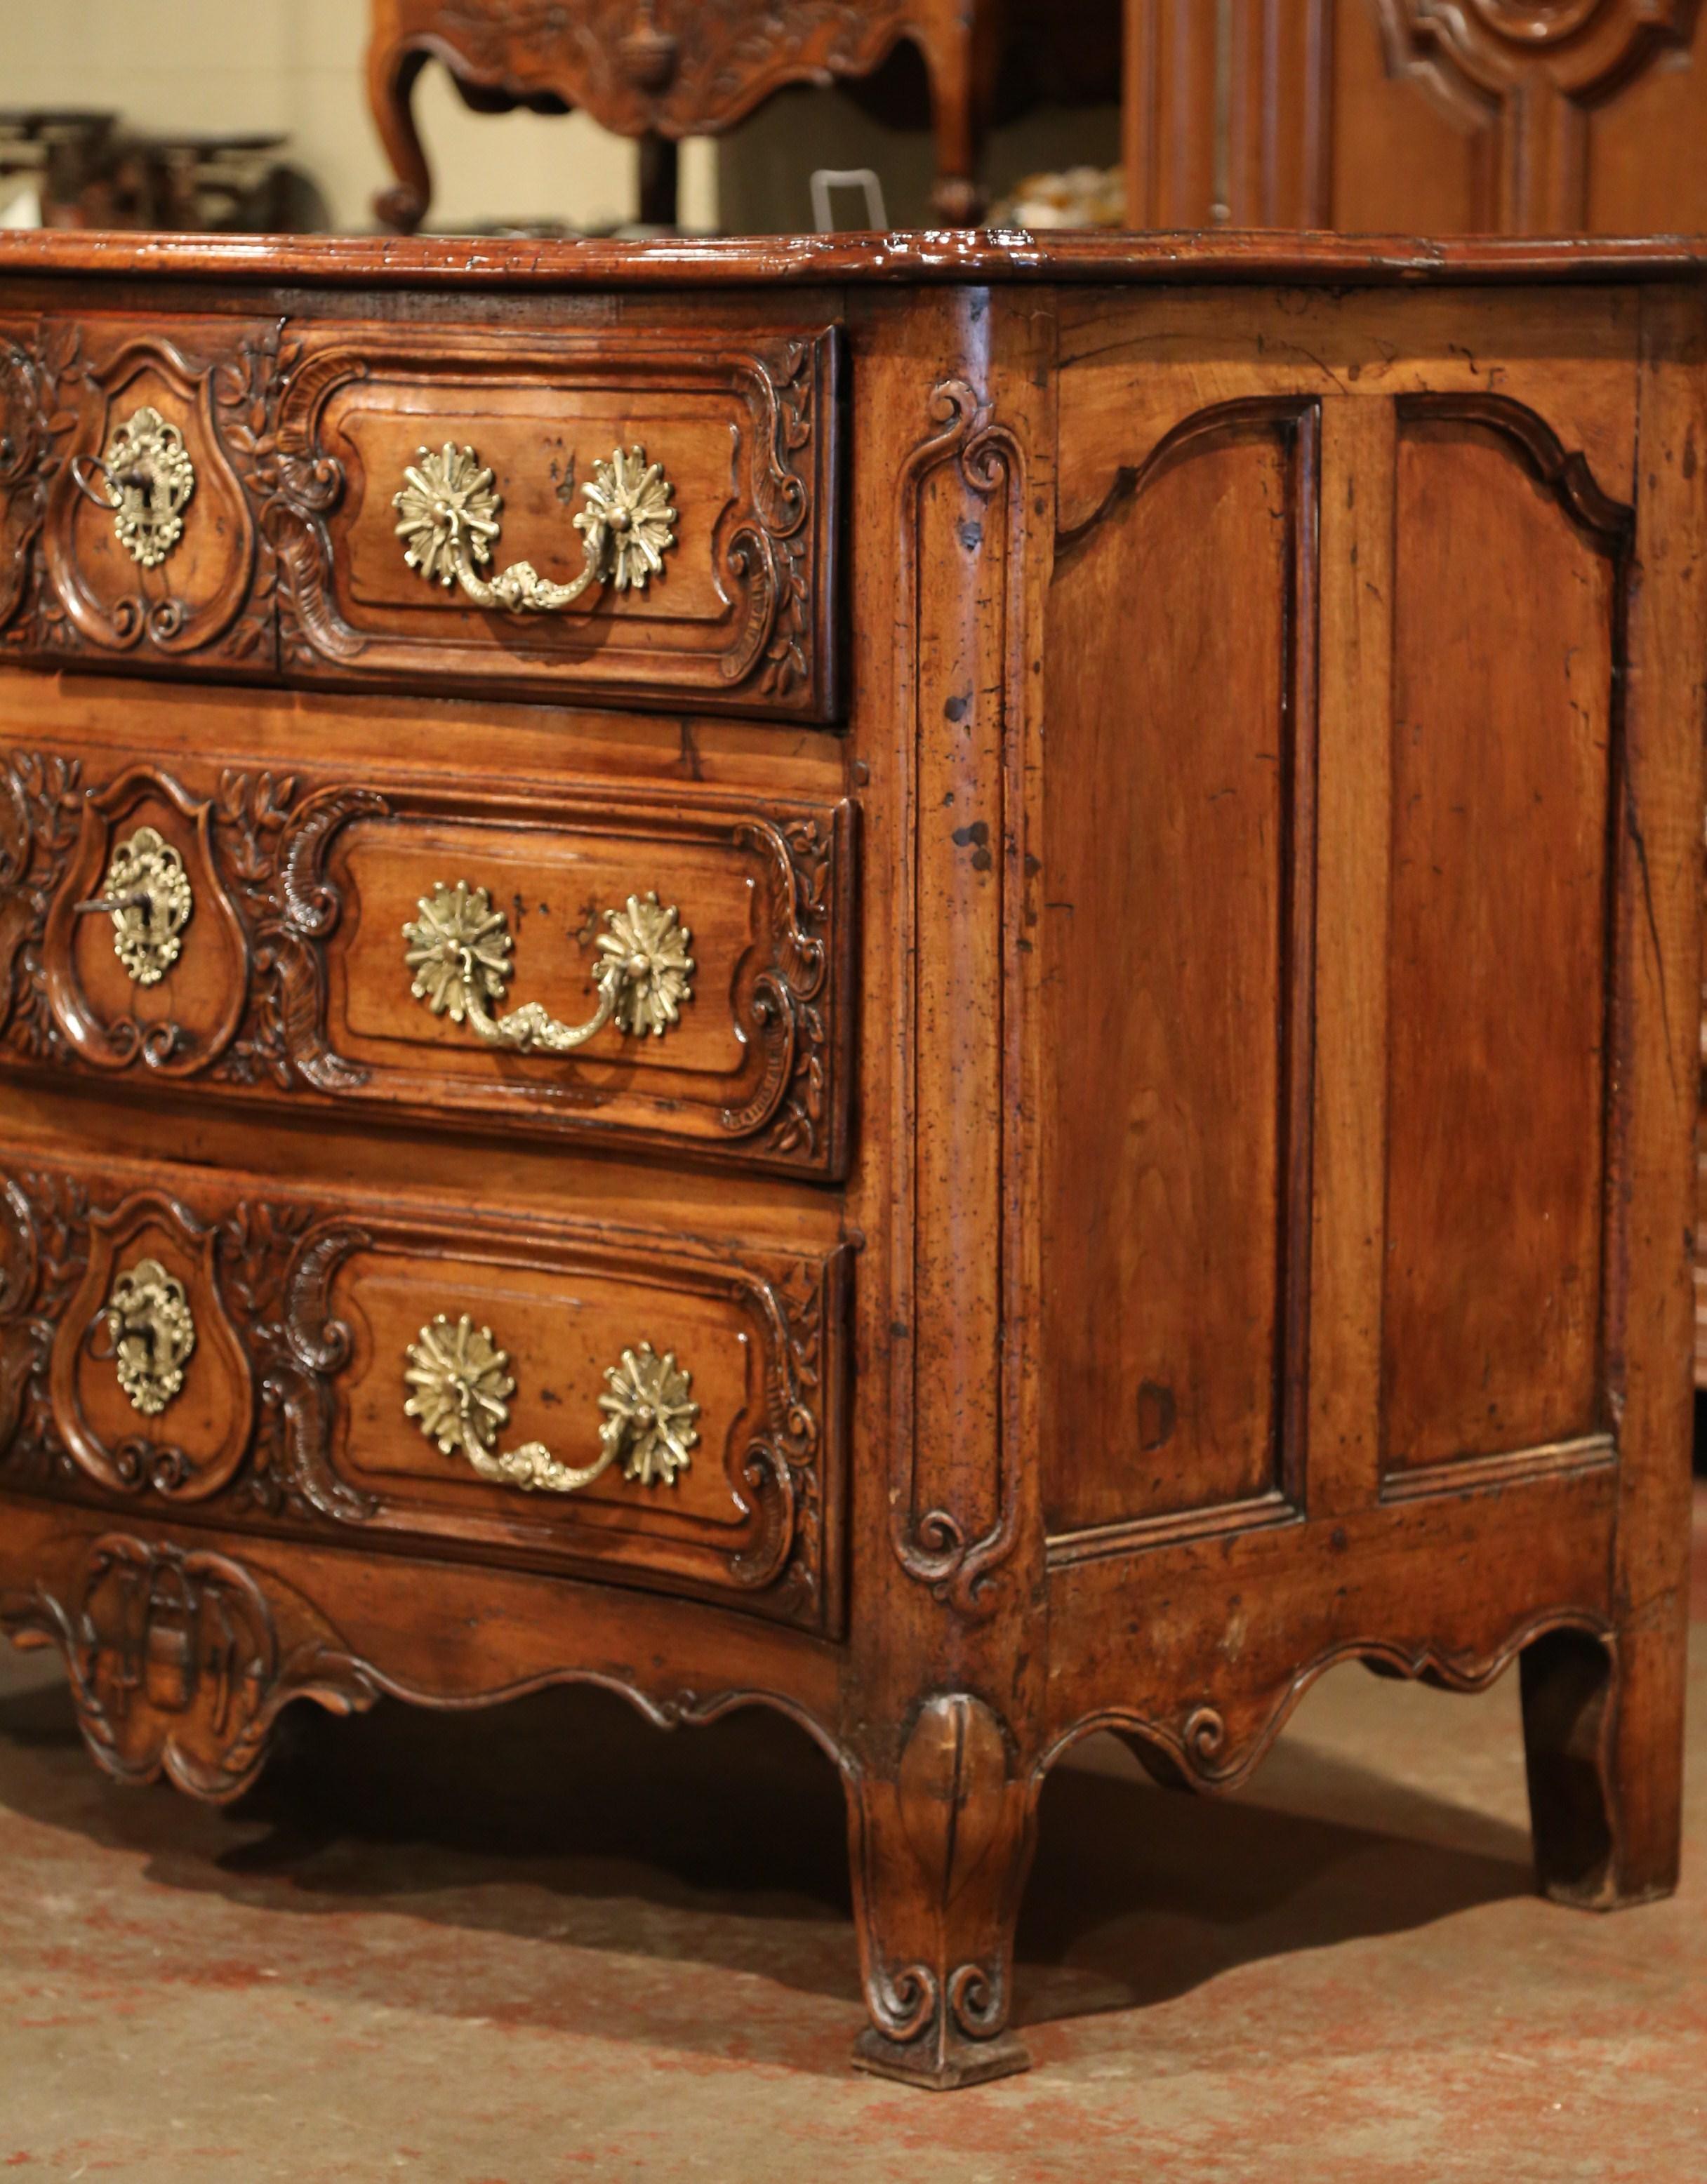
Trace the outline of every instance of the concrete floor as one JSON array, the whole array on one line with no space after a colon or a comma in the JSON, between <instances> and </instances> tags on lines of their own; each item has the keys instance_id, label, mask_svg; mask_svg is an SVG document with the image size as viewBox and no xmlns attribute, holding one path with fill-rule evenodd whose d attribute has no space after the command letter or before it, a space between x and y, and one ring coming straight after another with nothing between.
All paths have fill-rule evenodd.
<instances>
[{"instance_id":1,"label":"concrete floor","mask_svg":"<svg viewBox=\"0 0 1707 2184\"><path fill-rule=\"evenodd\" d=\"M839 1790L827 1764L799 1733L761 1713L665 1737L603 1695L564 1691L457 1721L391 1709L347 1724L300 1708L291 1746L245 1806L212 1814L165 1790L121 1791L85 1760L54 1663L0 1651L0 2167L25 2179L120 2177L140 2184L363 2184L398 2175L444 2184L566 2184L576 2178L952 2184L1167 2183L1670 2184L1707 2177L1707 1553L1699 1552L1689 1864L1675 1902L1606 1919L1560 1910L1531 1897L1515 1676L1475 1700L1335 1672L1312 1694L1252 1788L1234 1800L1186 1802L1152 1790L1120 1747L1091 1745L1050 1784L1020 1943L1017 2010L1039 2064L1032 2075L941 2098L851 2075L845 2059L860 2021Z\"/></svg>"}]
</instances>

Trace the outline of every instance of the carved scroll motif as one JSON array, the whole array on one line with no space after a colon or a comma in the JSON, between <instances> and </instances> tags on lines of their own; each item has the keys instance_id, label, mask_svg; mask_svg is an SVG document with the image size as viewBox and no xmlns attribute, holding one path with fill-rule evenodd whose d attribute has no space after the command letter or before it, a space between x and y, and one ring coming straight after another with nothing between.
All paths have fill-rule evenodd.
<instances>
[{"instance_id":1,"label":"carved scroll motif","mask_svg":"<svg viewBox=\"0 0 1707 2184\"><path fill-rule=\"evenodd\" d=\"M341 1714L366 1709L380 1694L377 1678L321 1624L282 1644L272 1605L257 1575L226 1556L113 1533L92 1543L75 1596L64 1601L47 1589L0 1596L0 1627L20 1648L56 1644L65 1658L81 1728L91 1749L106 1771L122 1780L146 1782L164 1773L180 1787L212 1802L227 1802L250 1786L264 1763L270 1732L286 1704L301 1696ZM318 1623L293 1601L293 1624Z\"/></svg>"},{"instance_id":2,"label":"carved scroll motif","mask_svg":"<svg viewBox=\"0 0 1707 2184\"><path fill-rule=\"evenodd\" d=\"M938 384L930 400L937 427L912 450L900 482L899 560L906 595L897 664L898 687L916 704L916 663L931 653L920 524L926 482L933 472L951 465L968 493L990 507L989 521L965 532L961 543L968 553L983 553L988 532L999 529L1008 543L1009 567L1018 559L1012 535L1023 521L1024 455L1014 435L993 421L987 400L966 381L956 377ZM993 1613L999 1602L995 1580L1016 1546L1018 1535L1018 1456L1007 1432L998 1430L993 1478L979 1481L965 1462L947 1462L953 1493L922 1508L915 1425L911 1421L901 1440L892 1518L893 1549L904 1571L962 1617L977 1622ZM1010 702L1011 611L1004 584L996 627L986 632L972 671L977 687L1003 722ZM896 1245L899 1263L912 1263L915 1249L909 1206ZM916 1142L918 1115L909 1112L901 1141ZM992 1349L988 1370L998 1373L998 1361ZM1000 823L988 829L1000 841ZM931 732L921 719L919 737Z\"/></svg>"}]
</instances>

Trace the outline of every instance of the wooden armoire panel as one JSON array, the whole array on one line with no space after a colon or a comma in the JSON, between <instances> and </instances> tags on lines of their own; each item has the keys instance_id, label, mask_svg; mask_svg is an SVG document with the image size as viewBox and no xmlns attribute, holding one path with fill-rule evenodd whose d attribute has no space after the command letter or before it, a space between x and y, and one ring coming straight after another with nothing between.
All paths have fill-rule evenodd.
<instances>
[{"instance_id":1,"label":"wooden armoire panel","mask_svg":"<svg viewBox=\"0 0 1707 2184\"><path fill-rule=\"evenodd\" d=\"M1235 402L1185 415L1154 448L1135 448L1101 509L1059 539L1052 602L1048 721L1054 762L1046 790L1042 932L1046 1106L1057 1117L1044 1178L1043 1275L1057 1301L1046 1369L1046 1513L1054 1533L1251 1499L1276 1488L1285 1437L1280 1403L1291 1234L1288 1185L1297 954L1287 860L1308 812L1310 745L1298 722L1300 602L1313 580L1314 404Z\"/></svg>"},{"instance_id":2,"label":"wooden armoire panel","mask_svg":"<svg viewBox=\"0 0 1707 2184\"><path fill-rule=\"evenodd\" d=\"M1490 405L1485 422L1425 398L1402 407L1397 461L1386 1246L1382 1324L1384 1460L1400 1470L1584 1437L1604 1424L1599 1390L1609 813L1618 744L1614 694L1621 645L1621 549L1626 514L1585 484L1537 479L1532 413Z\"/></svg>"},{"instance_id":3,"label":"wooden armoire panel","mask_svg":"<svg viewBox=\"0 0 1707 2184\"><path fill-rule=\"evenodd\" d=\"M1439 235L1678 232L1707 229L1707 15L1694 0L1127 0L1126 143L1130 218L1137 227L1256 226Z\"/></svg>"}]
</instances>

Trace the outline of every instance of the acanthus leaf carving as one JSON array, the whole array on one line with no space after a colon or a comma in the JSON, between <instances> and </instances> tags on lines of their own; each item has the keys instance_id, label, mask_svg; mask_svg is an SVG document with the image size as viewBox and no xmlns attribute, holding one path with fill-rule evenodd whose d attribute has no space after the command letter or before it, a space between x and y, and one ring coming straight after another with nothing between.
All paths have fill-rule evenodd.
<instances>
[{"instance_id":1,"label":"acanthus leaf carving","mask_svg":"<svg viewBox=\"0 0 1707 2184\"><path fill-rule=\"evenodd\" d=\"M325 790L298 798L296 781L228 772L222 776L216 802L226 860L245 910L254 978L244 1021L215 1074L236 1084L253 1084L264 1074L285 1090L298 1081L326 1093L347 1092L367 1082L367 1071L334 1052L326 1034L325 972L319 945L335 932L342 911L341 899L326 878L326 860L337 831L357 817L385 816L387 801L377 793L354 788Z\"/></svg>"},{"instance_id":2,"label":"acanthus leaf carving","mask_svg":"<svg viewBox=\"0 0 1707 2184\"><path fill-rule=\"evenodd\" d=\"M330 1308L330 1285L339 1265L370 1240L354 1224L333 1221L315 1223L305 1207L240 1204L227 1216L220 1228L222 1284L237 1306L257 1372L260 1414L251 1465L237 1488L239 1504L271 1513L360 1524L373 1515L377 1503L339 1479L328 1459L337 1405L332 1380L349 1358L351 1333Z\"/></svg>"},{"instance_id":3,"label":"acanthus leaf carving","mask_svg":"<svg viewBox=\"0 0 1707 2184\"><path fill-rule=\"evenodd\" d=\"M153 767L132 767L98 790L85 785L79 762L49 754L14 753L0 770L0 1039L29 1061L66 1063L80 1058L106 1069L142 1065L167 1076L209 1072L218 1081L251 1085L265 1076L286 1091L299 1083L325 1092L348 1091L365 1083L367 1072L333 1051L326 1033L322 944L336 930L343 904L326 877L326 858L337 830L354 818L385 814L384 798L355 788L300 793L294 777L226 771L210 802L198 803L171 777ZM204 862L198 945L213 922L226 933L237 968L226 1018L202 1036L192 1036L174 1019L99 1018L85 1000L70 958L76 908L66 892L74 856L94 887L106 866L112 818L151 794L178 812Z\"/></svg>"},{"instance_id":4,"label":"acanthus leaf carving","mask_svg":"<svg viewBox=\"0 0 1707 2184\"><path fill-rule=\"evenodd\" d=\"M756 1284L756 1297L765 1326L766 1430L747 1444L741 1468L763 1523L758 1540L731 1558L730 1569L739 1583L756 1591L767 1589L778 1608L816 1621L824 1613L820 1580L825 1566L823 1459L824 1388L823 1373L826 1314L840 1306L838 1269L834 1261L828 1270L799 1266Z\"/></svg>"},{"instance_id":5,"label":"acanthus leaf carving","mask_svg":"<svg viewBox=\"0 0 1707 2184\"><path fill-rule=\"evenodd\" d=\"M63 883L79 838L85 801L80 761L52 754L13 753L0 767L8 839L0 847L0 1034L32 1061L66 1059L68 1046L51 1006L42 950L48 911Z\"/></svg>"},{"instance_id":6,"label":"acanthus leaf carving","mask_svg":"<svg viewBox=\"0 0 1707 2184\"><path fill-rule=\"evenodd\" d=\"M739 1108L724 1109L721 1123L732 1135L747 1137L763 1131L766 1146L777 1154L817 1157L829 1114L828 933L834 910L831 891L839 876L834 837L825 822L809 818L777 822L743 820L735 828L735 839L762 857L771 890L772 956L751 983L744 1029L767 1058L763 1076L751 1096Z\"/></svg>"}]
</instances>

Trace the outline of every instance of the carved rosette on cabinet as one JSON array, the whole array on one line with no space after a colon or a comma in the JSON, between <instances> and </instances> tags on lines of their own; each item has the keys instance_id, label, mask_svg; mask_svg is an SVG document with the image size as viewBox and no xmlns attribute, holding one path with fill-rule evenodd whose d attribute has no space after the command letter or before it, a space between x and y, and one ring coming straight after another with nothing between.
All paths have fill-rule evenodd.
<instances>
[{"instance_id":1,"label":"carved rosette on cabinet","mask_svg":"<svg viewBox=\"0 0 1707 2184\"><path fill-rule=\"evenodd\" d=\"M1687 53L1696 26L1699 0L1375 0L1391 74L1417 76L1455 118L1475 132L1494 127L1498 136L1498 178L1489 225L1508 232L1564 232L1587 226L1589 167L1587 116L1598 100L1633 81L1665 53Z\"/></svg>"},{"instance_id":2,"label":"carved rosette on cabinet","mask_svg":"<svg viewBox=\"0 0 1707 2184\"><path fill-rule=\"evenodd\" d=\"M823 720L834 711L836 623L831 604L840 330L757 336L738 348L691 346L671 337L563 336L549 343L460 331L424 341L380 326L325 335L293 354L278 409L277 458L267 471L263 528L279 550L281 660L293 677L412 679L587 693ZM570 517L575 474L608 451L618 426L667 468L682 510L679 539L660 578L646 588L591 595L572 612L520 618L428 589L404 566L392 490L419 440L476 439L503 499L506 543L512 517L544 476L551 522L528 551L579 566L582 543ZM561 407L543 436L538 404L547 388ZM403 410L414 435L405 449L390 437Z\"/></svg>"},{"instance_id":3,"label":"carved rosette on cabinet","mask_svg":"<svg viewBox=\"0 0 1707 2184\"><path fill-rule=\"evenodd\" d=\"M282 1195L243 1195L211 1178L185 1177L180 1196L35 1170L0 1175L0 1482L22 1490L200 1504L213 1520L289 1532L387 1531L499 1562L619 1565L625 1578L712 1592L772 1618L822 1630L839 1620L845 1253L720 1252L602 1229L537 1232L460 1216L336 1213ZM604 1496L519 1497L426 1455L404 1407L403 1351L374 1340L371 1322L398 1295L411 1330L449 1277L477 1302L494 1266L506 1270L508 1302L527 1352L515 1360L519 1397L545 1403L544 1418L599 1416L600 1374L557 1390L562 1337L592 1293L605 1325L685 1326L706 1373L695 1465L667 1497Z\"/></svg>"},{"instance_id":4,"label":"carved rosette on cabinet","mask_svg":"<svg viewBox=\"0 0 1707 2184\"><path fill-rule=\"evenodd\" d=\"M546 799L413 787L315 786L267 772L226 769L195 785L152 766L126 766L97 786L75 759L21 752L0 763L0 1057L200 1080L237 1094L272 1097L304 1093L412 1104L437 1112L500 1112L522 1124L667 1144L791 1173L837 1174L846 1160L852 807L738 808L556 794ZM488 859L495 828L528 856L611 840L661 874L684 855L716 877L721 911L711 939L721 990L696 978L695 1022L715 1006L704 1056L675 1073L668 1041L636 1072L627 1054L526 1057L522 1067L441 1059L455 1039L427 1017L347 1054L352 988L394 983L400 953L368 916L360 943L384 954L355 961L340 939L356 889L346 858L358 849L380 885L407 862L417 885L434 878L446 828L465 828ZM174 957L145 983L114 939L110 877L143 830L151 830L181 871L186 904Z\"/></svg>"},{"instance_id":5,"label":"carved rosette on cabinet","mask_svg":"<svg viewBox=\"0 0 1707 2184\"><path fill-rule=\"evenodd\" d=\"M56 1644L65 1658L79 1723L91 1750L104 1769L120 1780L147 1783L164 1772L177 1786L207 1800L227 1802L250 1786L262 1767L271 1732L286 1703L306 1697L339 1714L365 1709L381 1693L373 1673L346 1651L326 1623L292 1593L270 1594L260 1575L224 1555L113 1532L92 1540L65 1599L47 1588L0 1596L0 1628L21 1648Z\"/></svg>"}]
</instances>

